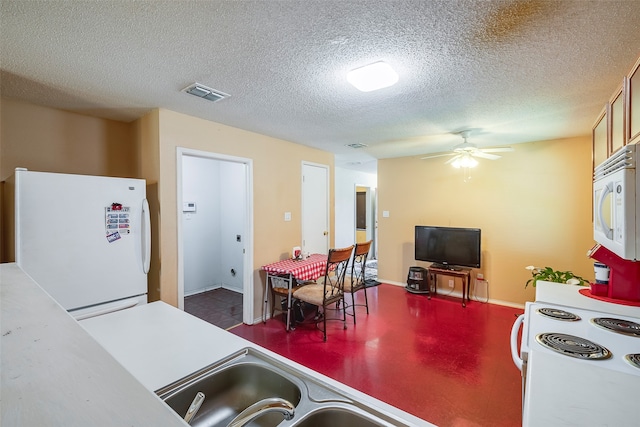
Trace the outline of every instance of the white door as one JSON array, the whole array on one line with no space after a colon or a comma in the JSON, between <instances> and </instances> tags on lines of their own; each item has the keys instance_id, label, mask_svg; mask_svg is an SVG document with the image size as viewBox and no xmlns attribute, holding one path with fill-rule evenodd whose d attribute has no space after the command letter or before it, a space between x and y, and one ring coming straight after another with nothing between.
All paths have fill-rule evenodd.
<instances>
[{"instance_id":1,"label":"white door","mask_svg":"<svg viewBox=\"0 0 640 427\"><path fill-rule=\"evenodd\" d=\"M329 243L329 177L328 166L308 163L302 163L302 251L310 253L319 253L324 254L328 253Z\"/></svg>"}]
</instances>

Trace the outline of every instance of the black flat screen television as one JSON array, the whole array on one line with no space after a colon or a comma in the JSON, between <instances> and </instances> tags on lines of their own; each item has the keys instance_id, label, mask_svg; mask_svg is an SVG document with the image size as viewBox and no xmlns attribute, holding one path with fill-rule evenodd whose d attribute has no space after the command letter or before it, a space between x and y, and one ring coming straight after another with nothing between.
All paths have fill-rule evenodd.
<instances>
[{"instance_id":1,"label":"black flat screen television","mask_svg":"<svg viewBox=\"0 0 640 427\"><path fill-rule=\"evenodd\" d=\"M462 228L427 226L415 226L415 260L431 262L442 268L468 267L475 268L480 268L481 251L480 247L481 243L481 230L478 228Z\"/></svg>"}]
</instances>

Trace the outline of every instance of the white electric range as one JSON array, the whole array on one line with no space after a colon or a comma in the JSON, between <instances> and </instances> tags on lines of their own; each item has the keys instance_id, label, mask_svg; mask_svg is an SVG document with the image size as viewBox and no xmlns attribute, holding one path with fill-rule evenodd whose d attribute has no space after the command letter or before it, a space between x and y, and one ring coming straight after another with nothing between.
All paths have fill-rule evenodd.
<instances>
[{"instance_id":1,"label":"white electric range","mask_svg":"<svg viewBox=\"0 0 640 427\"><path fill-rule=\"evenodd\" d=\"M546 282L538 282L535 302L526 304L525 313L515 322L511 336L512 355L515 363L523 372L523 426L589 425L634 426L640 425L640 307L608 303L580 294L582 287ZM523 325L519 352L517 352L519 325ZM570 354L577 349L583 354Z\"/></svg>"}]
</instances>

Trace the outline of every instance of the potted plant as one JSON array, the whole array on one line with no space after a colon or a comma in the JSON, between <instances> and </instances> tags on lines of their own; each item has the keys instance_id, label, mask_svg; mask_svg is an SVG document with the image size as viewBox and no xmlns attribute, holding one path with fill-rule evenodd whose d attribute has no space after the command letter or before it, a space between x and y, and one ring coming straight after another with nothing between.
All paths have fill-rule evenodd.
<instances>
[{"instance_id":1,"label":"potted plant","mask_svg":"<svg viewBox=\"0 0 640 427\"><path fill-rule=\"evenodd\" d=\"M527 266L526 269L531 271L532 277L525 283L525 289L531 282L534 288L538 280L560 283L564 283L574 285L586 286L590 283L585 279L572 273L571 271L556 271L549 267L542 268L533 266Z\"/></svg>"}]
</instances>

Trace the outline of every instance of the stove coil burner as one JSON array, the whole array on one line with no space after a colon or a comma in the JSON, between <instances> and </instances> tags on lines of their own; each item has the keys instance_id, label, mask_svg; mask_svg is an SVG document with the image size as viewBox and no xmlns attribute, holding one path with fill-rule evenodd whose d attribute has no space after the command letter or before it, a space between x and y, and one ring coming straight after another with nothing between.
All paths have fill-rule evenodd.
<instances>
[{"instance_id":1,"label":"stove coil burner","mask_svg":"<svg viewBox=\"0 0 640 427\"><path fill-rule=\"evenodd\" d=\"M536 336L536 340L542 345L552 350L565 355L576 358L590 360L602 360L610 358L612 354L608 349L591 341L578 337L566 334L556 333L543 333Z\"/></svg>"},{"instance_id":2,"label":"stove coil burner","mask_svg":"<svg viewBox=\"0 0 640 427\"><path fill-rule=\"evenodd\" d=\"M631 336L640 337L640 324L630 321L620 319L610 318L594 318L590 320L594 324L602 328L618 333Z\"/></svg>"},{"instance_id":3,"label":"stove coil burner","mask_svg":"<svg viewBox=\"0 0 640 427\"><path fill-rule=\"evenodd\" d=\"M636 353L634 354L629 354L625 355L625 360L633 366L640 369L640 353Z\"/></svg>"},{"instance_id":4,"label":"stove coil burner","mask_svg":"<svg viewBox=\"0 0 640 427\"><path fill-rule=\"evenodd\" d=\"M544 307L538 309L537 312L544 316L552 318L557 320L568 321L577 321L582 319L577 315L563 310L552 308Z\"/></svg>"}]
</instances>

